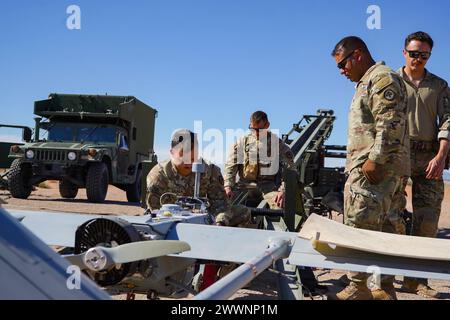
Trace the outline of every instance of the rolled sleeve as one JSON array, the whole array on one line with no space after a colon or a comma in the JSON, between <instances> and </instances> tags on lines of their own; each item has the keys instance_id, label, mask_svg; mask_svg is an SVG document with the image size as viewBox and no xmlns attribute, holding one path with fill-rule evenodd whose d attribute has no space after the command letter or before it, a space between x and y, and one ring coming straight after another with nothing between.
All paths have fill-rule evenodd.
<instances>
[{"instance_id":1,"label":"rolled sleeve","mask_svg":"<svg viewBox=\"0 0 450 320\"><path fill-rule=\"evenodd\" d=\"M446 140L450 140L450 131L446 130L440 130L438 136L438 140L444 139Z\"/></svg>"}]
</instances>

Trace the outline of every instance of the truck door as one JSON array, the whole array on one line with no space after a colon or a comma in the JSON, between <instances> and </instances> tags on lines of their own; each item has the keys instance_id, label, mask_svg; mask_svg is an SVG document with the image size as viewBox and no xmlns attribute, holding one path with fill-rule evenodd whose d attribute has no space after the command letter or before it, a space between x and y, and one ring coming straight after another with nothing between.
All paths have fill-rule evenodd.
<instances>
[{"instance_id":1,"label":"truck door","mask_svg":"<svg viewBox=\"0 0 450 320\"><path fill-rule=\"evenodd\" d=\"M118 175L121 176L128 176L129 158L129 151L130 153L128 139L127 134L121 131L119 132L118 141Z\"/></svg>"}]
</instances>

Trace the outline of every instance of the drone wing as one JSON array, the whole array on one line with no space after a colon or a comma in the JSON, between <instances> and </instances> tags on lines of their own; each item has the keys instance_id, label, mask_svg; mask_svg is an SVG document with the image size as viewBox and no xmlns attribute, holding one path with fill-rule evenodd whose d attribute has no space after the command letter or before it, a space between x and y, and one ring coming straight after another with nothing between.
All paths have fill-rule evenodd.
<instances>
[{"instance_id":1,"label":"drone wing","mask_svg":"<svg viewBox=\"0 0 450 320\"><path fill-rule=\"evenodd\" d=\"M275 231L237 228L220 227L191 223L183 223L175 221L166 228L165 239L186 242L192 250L171 255L182 258L245 263L265 252L273 240L280 240L288 242L288 252L283 257L290 265L346 270L372 273L376 271L383 274L450 280L450 263L448 256L450 249L450 241L439 239L426 239L427 246L419 250L421 240L411 237L374 232L359 234L358 237L372 237L372 240L363 242L352 236L356 230L321 217L312 216L309 228L307 224L305 230L302 234ZM85 222L102 216L56 213L13 211L17 219L22 219L22 223L48 244L73 247L76 229ZM109 219L122 219L134 224L145 224L149 217L142 216L138 217L121 216ZM404 251L404 247L396 247L385 251L386 245L406 242L416 251ZM366 243L378 243L381 236L385 244L381 247L365 246ZM326 241L332 239L339 236L340 241ZM427 248L436 248L427 252Z\"/></svg>"},{"instance_id":2,"label":"drone wing","mask_svg":"<svg viewBox=\"0 0 450 320\"><path fill-rule=\"evenodd\" d=\"M400 275L414 277L450 280L450 261L446 258L450 251L450 240L431 239L429 245L435 243L441 254L431 252L430 255L415 256L408 254L400 254L396 252L381 252L374 253L360 245L358 249L337 244L330 244L302 238L296 233L248 229L207 226L187 224L178 224L169 234L168 239L185 241L191 246L191 250L175 256L218 261L229 261L237 263L247 263L257 256L263 254L274 240L282 240L289 243L289 249L285 257L288 264L304 267L312 267L330 269L346 270L371 273L375 272L388 275ZM392 243L398 241L399 237L415 244L411 247L415 249L417 244L410 237L387 234L387 240L391 239ZM319 217L320 222L324 223L325 227L318 224L314 229L314 235L321 232L327 225L327 219ZM341 228L337 228L336 232L346 235L351 233L354 229L340 224ZM378 237L380 232L374 232Z\"/></svg>"},{"instance_id":3,"label":"drone wing","mask_svg":"<svg viewBox=\"0 0 450 320\"><path fill-rule=\"evenodd\" d=\"M78 278L81 285L76 291L76 270L71 268L68 262L52 250L32 233L4 210L0 208L0 287L0 299L41 300L45 299L72 300L110 299L108 295L101 290L89 279L79 271Z\"/></svg>"}]
</instances>

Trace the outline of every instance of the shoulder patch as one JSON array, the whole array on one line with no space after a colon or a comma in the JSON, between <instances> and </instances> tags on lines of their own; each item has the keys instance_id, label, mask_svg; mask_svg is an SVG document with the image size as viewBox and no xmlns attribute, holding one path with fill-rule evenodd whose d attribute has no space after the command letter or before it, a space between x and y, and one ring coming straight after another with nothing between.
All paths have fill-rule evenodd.
<instances>
[{"instance_id":1,"label":"shoulder patch","mask_svg":"<svg viewBox=\"0 0 450 320\"><path fill-rule=\"evenodd\" d=\"M396 74L392 73L380 73L375 75L372 79L371 84L371 88L370 88L373 93L378 93L382 91L388 87L389 86L394 86L393 88L397 87L398 83L397 80L401 79Z\"/></svg>"},{"instance_id":2,"label":"shoulder patch","mask_svg":"<svg viewBox=\"0 0 450 320\"><path fill-rule=\"evenodd\" d=\"M379 75L378 79L377 80L379 81L374 82L373 86L378 88L382 88L392 83L393 82L393 78L391 76L387 75Z\"/></svg>"},{"instance_id":3,"label":"shoulder patch","mask_svg":"<svg viewBox=\"0 0 450 320\"><path fill-rule=\"evenodd\" d=\"M396 94L393 90L389 89L388 89L386 90L385 90L384 94L384 98L389 101L393 101L395 99L396 95Z\"/></svg>"}]
</instances>

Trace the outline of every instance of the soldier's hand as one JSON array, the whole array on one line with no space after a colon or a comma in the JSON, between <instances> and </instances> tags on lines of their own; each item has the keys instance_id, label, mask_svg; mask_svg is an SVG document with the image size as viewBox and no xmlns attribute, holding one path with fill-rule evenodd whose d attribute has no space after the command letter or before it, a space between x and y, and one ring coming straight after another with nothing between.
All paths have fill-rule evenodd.
<instances>
[{"instance_id":1,"label":"soldier's hand","mask_svg":"<svg viewBox=\"0 0 450 320\"><path fill-rule=\"evenodd\" d=\"M234 197L234 194L231 188L232 187L225 187L225 192L228 198L231 199Z\"/></svg>"},{"instance_id":2,"label":"soldier's hand","mask_svg":"<svg viewBox=\"0 0 450 320\"><path fill-rule=\"evenodd\" d=\"M367 180L372 184L375 185L379 184L383 179L383 171L381 166L375 162L369 159L363 164L362 169L362 171Z\"/></svg>"},{"instance_id":3,"label":"soldier's hand","mask_svg":"<svg viewBox=\"0 0 450 320\"><path fill-rule=\"evenodd\" d=\"M283 208L284 206L284 196L285 196L284 192L279 191L274 200L276 204L279 208Z\"/></svg>"},{"instance_id":4,"label":"soldier's hand","mask_svg":"<svg viewBox=\"0 0 450 320\"><path fill-rule=\"evenodd\" d=\"M426 179L435 180L442 178L444 169L445 167L446 158L439 155L438 155L430 161L425 171L426 173Z\"/></svg>"}]
</instances>

